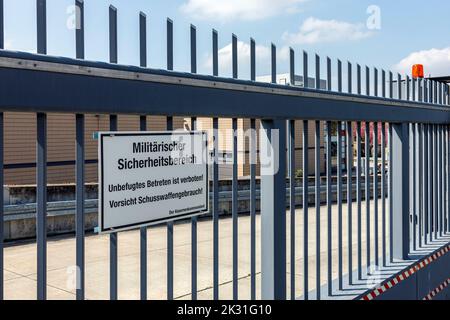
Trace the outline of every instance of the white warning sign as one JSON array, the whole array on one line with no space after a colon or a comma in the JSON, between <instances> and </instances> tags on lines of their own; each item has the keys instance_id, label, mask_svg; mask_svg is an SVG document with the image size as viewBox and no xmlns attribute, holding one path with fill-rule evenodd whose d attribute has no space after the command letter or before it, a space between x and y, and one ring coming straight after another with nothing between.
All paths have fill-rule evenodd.
<instances>
[{"instance_id":1,"label":"white warning sign","mask_svg":"<svg viewBox=\"0 0 450 320\"><path fill-rule=\"evenodd\" d=\"M152 132L99 132L99 233L107 233L170 221L195 215L207 213L209 208L209 185L207 157L208 153L206 132L192 132Z\"/></svg>"}]
</instances>

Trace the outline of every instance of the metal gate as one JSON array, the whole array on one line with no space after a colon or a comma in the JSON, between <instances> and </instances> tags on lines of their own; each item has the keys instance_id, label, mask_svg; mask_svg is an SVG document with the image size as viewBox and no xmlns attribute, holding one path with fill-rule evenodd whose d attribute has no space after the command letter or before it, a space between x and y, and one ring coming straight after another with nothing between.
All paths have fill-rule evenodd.
<instances>
[{"instance_id":1,"label":"metal gate","mask_svg":"<svg viewBox=\"0 0 450 320\"><path fill-rule=\"evenodd\" d=\"M212 173L211 216L201 217L203 223L212 224L212 272L209 283L200 288L198 282L198 218L191 220L191 275L184 274L184 279L191 282L190 298L196 300L200 291L211 286L213 299L221 299L221 288L228 283L232 285L232 299L239 299L242 294L241 282L249 280L250 298L277 299L340 299L348 297L345 292L353 289L355 297L365 289L360 286L377 270L383 274L380 282L397 270L448 242L450 205L449 195L449 90L447 85L433 80L404 77L385 70L362 68L349 62L345 71L342 62L327 58L323 69L323 59L315 55L315 71L308 70L310 56L304 51L302 57L303 79L315 78L315 88L290 86L276 84L277 68L276 47L272 44L271 83L256 82L256 42L250 38L250 80L238 80L238 37L232 36L232 79L219 77L218 32L212 30L212 76L197 75L196 27L190 26L191 74L174 72L173 21L167 20L167 70L147 69L147 25L145 13L139 14L140 67L118 65L117 9L109 7L110 63L84 61L84 6L81 0L74 1L80 26L76 31L76 59L47 56L46 0L37 0L37 54L0 51L0 154L4 149L4 112L36 112L37 250L37 299L47 299L47 113L76 113L76 233L77 299L86 299L84 182L85 168L85 114L109 114L111 131L118 131L118 117L127 114L140 115L140 129L147 130L147 115L167 116L167 130L172 130L174 116L191 117L191 130L196 128L200 117L212 119L214 135ZM219 211L219 140L229 138L218 135L219 118L232 119L232 142L231 217ZM258 146L256 133L250 135L248 154L251 161L248 193L241 197L238 187L238 119L250 120L250 129L261 128ZM249 200L249 232L250 263L245 275L239 274L240 225L239 202L243 197ZM221 281L220 255L221 217L231 220L231 281ZM118 249L121 235L112 233L109 240L109 257L110 299L118 299ZM148 299L148 229L143 227L140 231L140 298ZM167 299L178 298L174 294L174 224L167 223ZM0 300L4 297L4 225L0 222ZM337 138L336 165L332 163L332 140L336 124L345 124L345 139ZM269 162L279 164L279 171L263 171L260 190L256 184L258 165ZM290 49L290 83L295 84L297 54ZM301 175L296 172L296 147L299 138L296 133L301 135ZM320 174L321 142L325 143L325 175ZM0 0L0 48L3 48L3 1ZM0 156L0 185L3 185L3 156ZM4 221L3 199L0 195L0 221ZM323 73L326 78L327 88L319 90ZM309 143L310 133L314 133L314 146ZM337 83L333 83L333 71L336 66ZM315 159L310 163L310 148ZM259 255L257 239L261 247Z\"/></svg>"}]
</instances>

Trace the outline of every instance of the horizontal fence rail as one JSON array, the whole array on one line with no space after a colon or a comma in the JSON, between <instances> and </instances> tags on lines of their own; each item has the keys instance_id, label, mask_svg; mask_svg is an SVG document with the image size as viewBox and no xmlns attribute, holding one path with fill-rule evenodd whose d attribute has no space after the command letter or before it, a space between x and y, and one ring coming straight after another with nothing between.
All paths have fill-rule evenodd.
<instances>
[{"instance_id":1,"label":"horizontal fence rail","mask_svg":"<svg viewBox=\"0 0 450 320\"><path fill-rule=\"evenodd\" d=\"M48 168L59 166L53 161L48 161L48 118L52 113L75 114L74 158L58 164L75 166L75 229L76 299L87 299L87 261L85 189L87 166L98 163L96 159L86 160L87 117L92 114L108 116L109 131L120 131L121 118L126 115L138 116L138 131L150 131L157 127L148 120L153 116L163 116L163 125L168 132L177 129L177 119L186 117L182 126L188 130L208 130L212 139L210 154L211 212L206 215L150 228L142 227L138 230L139 299L150 299L152 287L149 265L153 260L149 237L164 232L164 261L158 274L164 274L164 286L159 297L169 300L188 297L194 300L206 297L216 299L340 299L357 296L380 283L395 272L449 241L450 226L449 171L450 90L447 84L437 80L412 78L380 69L314 55L314 70L309 70L311 56L305 51L299 56L291 47L289 54L289 85L277 84L277 47L271 43L271 69L268 84L257 80L255 39L250 39L250 80L239 80L238 35L231 35L231 78L219 77L219 33L212 29L212 75L198 75L197 28L190 25L190 73L177 72L174 63L174 21L166 19L166 70L148 69L147 15L139 12L139 66L120 66L118 51L118 9L109 6L109 63L85 61L84 1L75 0L77 22L75 59L47 56L46 0L37 0L37 54L0 50L0 185L4 185L5 170L21 169L5 161L5 130L7 114L20 112L36 114L36 162L28 166L36 169L36 228L37 276L36 297L43 300L48 298L48 247L53 245L48 237L49 220L47 205ZM108 299L121 299L121 247L129 244L128 232L113 232L108 239ZM0 300L5 297L5 251L14 249L4 245L5 231L4 197L0 198ZM189 239L189 272L182 271L180 278L177 264L179 237ZM227 141L231 166L219 162L219 154ZM4 48L3 4L0 0L0 49ZM279 164L278 171L263 171L266 161ZM226 190L220 190L221 175L228 171ZM242 190L243 175L249 180L248 190ZM179 290L179 282L189 282L189 289ZM302 85L296 70L297 65L302 66ZM189 225L189 236L184 236L185 227ZM243 138L244 127L251 133Z\"/></svg>"}]
</instances>

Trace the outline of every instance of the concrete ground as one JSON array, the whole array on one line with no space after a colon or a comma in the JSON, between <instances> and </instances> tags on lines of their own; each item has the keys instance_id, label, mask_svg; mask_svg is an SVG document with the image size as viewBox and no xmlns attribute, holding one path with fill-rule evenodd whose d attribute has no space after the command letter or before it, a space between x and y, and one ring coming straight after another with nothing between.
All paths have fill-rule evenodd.
<instances>
[{"instance_id":1,"label":"concrete ground","mask_svg":"<svg viewBox=\"0 0 450 320\"><path fill-rule=\"evenodd\" d=\"M321 206L321 290L322 298L351 299L412 262L399 262L374 272L372 276L367 276L364 266L363 280L355 280L352 287L345 278L343 291L337 291L338 263L337 206L333 205L332 210L333 242L333 297L326 297L327 273L327 206ZM10 245L5 250L5 299L36 299L36 243L25 244ZM48 239L48 299L75 299L75 238L67 238ZM109 299L109 235L92 235L86 237L86 299ZM139 288L139 231L121 232L118 237L119 251L118 281L119 299L140 299ZM165 225L148 229L148 299L166 299L167 265L167 233ZM191 223L179 223L174 226L174 298L179 299L191 299ZM213 228L211 219L201 219L198 224L198 299L212 299L213 269ZM232 280L232 221L230 216L220 219L219 245L220 299L232 299ZM239 299L250 299L250 216L239 216L239 260L238 264L239 276ZM303 210L299 208L296 212L296 258L295 262L296 298L302 298L304 277L303 272L304 263L303 250ZM316 299L316 215L315 208L309 207L309 253L308 258L310 299ZM343 204L343 257L344 275L348 273L348 258L347 234L348 225L347 206ZM257 215L256 244L257 298L260 298L260 215ZM357 268L357 207L355 202L352 207L353 215L353 267ZM290 290L290 215L287 214L287 279L288 299ZM365 235L366 225L365 212L363 203L362 236L362 249L363 265L365 265L366 248ZM379 204L380 256L382 252L381 239L382 217L380 199ZM372 226L374 226L372 201ZM374 240L371 246L374 253Z\"/></svg>"}]
</instances>

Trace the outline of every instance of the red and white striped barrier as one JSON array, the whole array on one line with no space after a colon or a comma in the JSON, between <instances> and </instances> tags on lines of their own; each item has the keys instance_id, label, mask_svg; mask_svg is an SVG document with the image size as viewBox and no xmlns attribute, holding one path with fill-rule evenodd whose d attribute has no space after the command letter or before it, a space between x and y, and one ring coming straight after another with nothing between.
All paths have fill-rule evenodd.
<instances>
[{"instance_id":1,"label":"red and white striped barrier","mask_svg":"<svg viewBox=\"0 0 450 320\"><path fill-rule=\"evenodd\" d=\"M428 294L427 296L422 299L424 300L433 300L434 297L439 293L449 286L450 282L450 278L447 279L447 280L435 289Z\"/></svg>"},{"instance_id":2,"label":"red and white striped barrier","mask_svg":"<svg viewBox=\"0 0 450 320\"><path fill-rule=\"evenodd\" d=\"M392 279L381 285L377 287L362 297L361 300L369 301L374 299L404 280L408 278L418 271L424 268L434 261L438 259L450 251L450 244L448 245L432 255L419 262L405 271L396 276ZM439 292L443 290L450 283L447 283ZM439 289L440 287L432 291ZM436 293L433 297L437 294Z\"/></svg>"}]
</instances>

